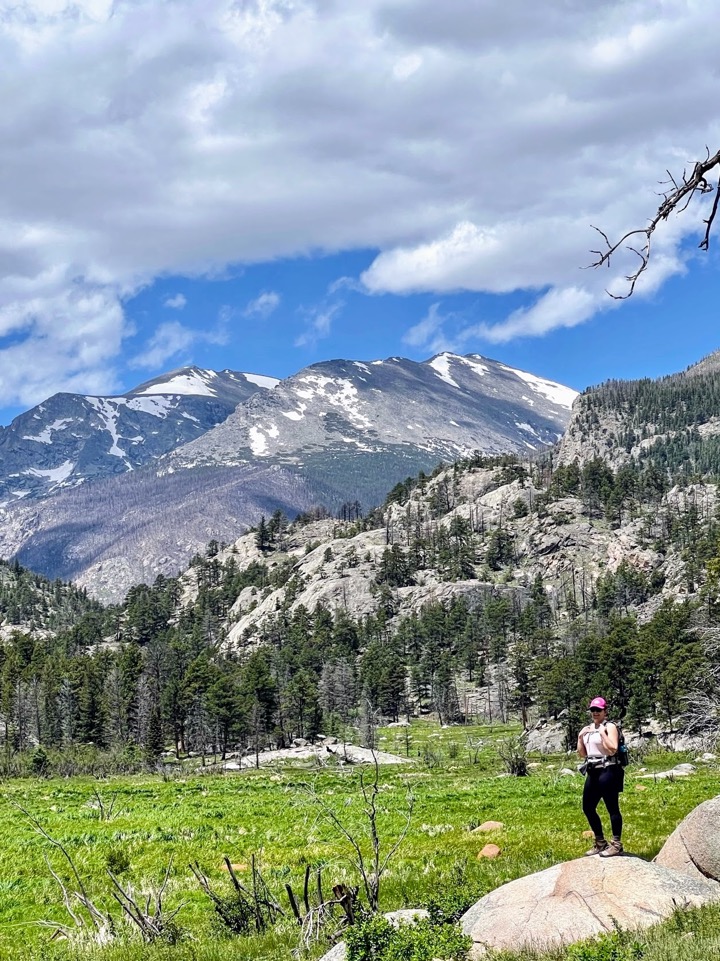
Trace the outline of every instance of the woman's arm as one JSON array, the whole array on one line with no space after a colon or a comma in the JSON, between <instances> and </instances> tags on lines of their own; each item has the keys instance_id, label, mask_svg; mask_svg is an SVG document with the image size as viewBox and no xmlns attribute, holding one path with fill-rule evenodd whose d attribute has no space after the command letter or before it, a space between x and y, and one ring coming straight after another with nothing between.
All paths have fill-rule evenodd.
<instances>
[{"instance_id":1,"label":"woman's arm","mask_svg":"<svg viewBox=\"0 0 720 961\"><path fill-rule=\"evenodd\" d=\"M619 736L617 726L611 722L605 722L599 729L602 742L606 749L613 754L617 752L619 744Z\"/></svg>"},{"instance_id":2,"label":"woman's arm","mask_svg":"<svg viewBox=\"0 0 720 961\"><path fill-rule=\"evenodd\" d=\"M588 728L584 727L580 732L578 736L577 748L577 752L579 756L584 758L587 757L587 752L585 744L583 739L583 735L587 732Z\"/></svg>"}]
</instances>

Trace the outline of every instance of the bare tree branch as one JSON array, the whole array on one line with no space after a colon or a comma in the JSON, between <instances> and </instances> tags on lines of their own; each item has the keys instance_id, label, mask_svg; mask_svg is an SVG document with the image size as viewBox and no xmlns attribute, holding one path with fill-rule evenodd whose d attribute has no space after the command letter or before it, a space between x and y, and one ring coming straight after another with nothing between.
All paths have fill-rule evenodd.
<instances>
[{"instance_id":1,"label":"bare tree branch","mask_svg":"<svg viewBox=\"0 0 720 961\"><path fill-rule=\"evenodd\" d=\"M306 790L326 818L348 842L353 850L355 857L350 859L360 876L370 910L374 912L378 912L380 884L389 862L407 836L410 826L414 805L414 797L408 788L406 822L396 839L383 854L383 846L378 823L379 812L377 801L380 792L379 779L379 766L376 753L373 749L372 754L374 763L370 781L366 779L365 772L361 772L359 778L360 791L363 802L363 810L372 853L366 857L357 836L345 824L326 801L317 793L313 786L306 786Z\"/></svg>"},{"instance_id":2,"label":"bare tree branch","mask_svg":"<svg viewBox=\"0 0 720 961\"><path fill-rule=\"evenodd\" d=\"M10 800L12 804L25 815L33 826L50 844L61 852L69 866L78 890L71 892L54 869L46 854L45 859L49 872L59 886L62 892L64 906L78 930L87 930L92 927L92 937L95 942L102 944L109 942L115 934L115 924L112 916L98 909L91 899L83 883L73 859L63 844L49 834L38 820L17 802ZM53 927L59 932L69 937L72 930L65 925L47 921L40 921L41 925ZM87 919L74 908L73 899L86 911Z\"/></svg>"},{"instance_id":3,"label":"bare tree branch","mask_svg":"<svg viewBox=\"0 0 720 961\"><path fill-rule=\"evenodd\" d=\"M706 230L698 248L705 251L709 249L710 235L718 209L720 197L720 181L715 188L708 179L709 173L720 166L720 150L711 157L708 149L706 159L695 163L690 174L684 172L681 181L676 180L668 170L668 181L661 184L665 189L661 191L662 200L655 215L644 228L637 228L629 231L613 244L603 230L591 224L605 241L605 249L591 251L597 258L590 266L594 267L609 266L613 257L623 246L639 258L639 267L625 277L629 287L623 295L607 292L612 299L623 300L631 297L639 279L648 267L651 255L651 240L655 229L673 213L683 213L695 196L707 194L715 190L714 202L709 217L703 221ZM642 242L638 246L627 242L634 238L641 238Z\"/></svg>"},{"instance_id":4,"label":"bare tree branch","mask_svg":"<svg viewBox=\"0 0 720 961\"><path fill-rule=\"evenodd\" d=\"M160 886L146 896L144 910L139 904L131 888L124 889L115 875L108 869L108 874L115 889L111 893L128 918L137 927L145 943L152 943L167 936L168 927L183 906L182 904L170 912L164 911L163 902L163 896L169 881L172 867L172 857L169 862Z\"/></svg>"}]
</instances>

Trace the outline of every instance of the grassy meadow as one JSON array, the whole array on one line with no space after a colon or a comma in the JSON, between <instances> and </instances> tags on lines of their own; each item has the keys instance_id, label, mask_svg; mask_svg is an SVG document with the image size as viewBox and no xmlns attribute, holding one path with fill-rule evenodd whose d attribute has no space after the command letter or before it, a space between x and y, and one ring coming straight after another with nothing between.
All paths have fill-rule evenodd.
<instances>
[{"instance_id":1,"label":"grassy meadow","mask_svg":"<svg viewBox=\"0 0 720 961\"><path fill-rule=\"evenodd\" d=\"M321 867L325 892L335 883L358 884L349 844L326 814L330 808L369 853L369 837L359 798L358 768L312 766L219 774L182 771L98 780L93 778L6 780L0 790L0 959L93 957L94 961L253 959L292 959L300 934L289 910L285 883L300 894L306 865ZM414 799L410 829L381 882L381 910L424 905L432 898L462 886L475 898L512 879L581 855L588 845L581 808L582 777L559 776L559 769L576 761L564 757L543 759L527 778L505 777L492 742L508 731L458 727L441 729L418 721L408 733L398 728L383 730L378 748L412 756L413 764L380 769L379 822L383 846L388 849L405 825L409 793ZM69 853L93 903L120 916L106 868L137 893L158 885L171 862L165 900L169 909L177 908L178 943L148 946L132 933L103 947L84 947L80 939L52 939L55 924L67 925L70 920L50 867L74 890L69 865L61 850L37 830L29 815ZM638 763L628 769L623 805L626 850L651 859L680 820L697 804L720 793L720 768L701 764L692 777L663 780L640 779ZM244 884L254 855L268 887L287 915L268 933L246 937L228 936L188 866L197 861L215 889L227 895L231 884L222 860L227 854ZM659 939L649 960L713 956L694 952L720 942L720 912L710 909L697 915L689 932L682 921L669 922L652 936ZM666 769L689 757L656 752L642 760L648 772ZM477 854L488 840L501 846L496 860L478 859ZM472 833L485 820L503 821L504 830L491 834ZM665 941L686 954L661 954ZM319 957L329 945L319 943L307 957ZM483 738L482 750L468 746L467 739Z\"/></svg>"}]
</instances>

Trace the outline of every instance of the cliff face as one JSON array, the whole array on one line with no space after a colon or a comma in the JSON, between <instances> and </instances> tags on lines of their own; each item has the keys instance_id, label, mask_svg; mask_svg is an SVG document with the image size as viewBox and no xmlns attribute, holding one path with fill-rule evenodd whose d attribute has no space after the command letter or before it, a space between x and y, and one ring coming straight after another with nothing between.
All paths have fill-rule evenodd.
<instances>
[{"instance_id":1,"label":"cliff face","mask_svg":"<svg viewBox=\"0 0 720 961\"><path fill-rule=\"evenodd\" d=\"M442 472L413 490L406 502L390 504L369 530L361 530L362 523L327 519L303 526L293 525L267 550L259 550L255 532L242 537L217 555L221 565L231 560L242 570L256 563L287 572L279 586L247 586L240 592L223 624L229 646L240 648L259 639L282 612L313 611L319 604L357 618L384 610L391 619L418 612L424 605L464 597L472 604L494 596L528 597L539 579L553 612L561 622L608 603L645 621L666 599L683 600L699 589L703 576L689 560L684 540L669 533L685 518L701 518L700 524L710 524L718 505L717 484L674 486L651 505L629 507L620 522L609 523L582 493L548 498L548 492L530 477L509 479L507 468L455 467ZM186 598L197 594L197 570L191 569L181 576Z\"/></svg>"}]
</instances>

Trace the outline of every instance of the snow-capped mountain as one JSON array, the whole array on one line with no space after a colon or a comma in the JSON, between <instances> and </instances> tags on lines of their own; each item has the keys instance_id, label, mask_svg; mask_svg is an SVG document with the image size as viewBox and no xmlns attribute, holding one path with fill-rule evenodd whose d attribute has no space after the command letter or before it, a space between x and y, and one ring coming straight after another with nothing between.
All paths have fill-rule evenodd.
<instances>
[{"instance_id":1,"label":"snow-capped mountain","mask_svg":"<svg viewBox=\"0 0 720 961\"><path fill-rule=\"evenodd\" d=\"M256 392L274 387L279 382L271 377L228 371L217 372L188 366L142 384L124 395L103 397L58 393L36 407L18 416L8 427L0 428L0 503L7 504L20 498L46 496L91 480L137 469L179 446L196 438L226 418L236 407Z\"/></svg>"},{"instance_id":2,"label":"snow-capped mountain","mask_svg":"<svg viewBox=\"0 0 720 961\"><path fill-rule=\"evenodd\" d=\"M315 364L284 380L270 393L256 394L220 424L197 439L178 448L159 465L159 470L218 465L236 465L268 461L291 467L338 487L339 495L350 487L365 501L380 497L394 481L419 470L478 451L488 454L535 451L561 438L577 391L477 355L441 354L421 363L397 357L369 362L335 360Z\"/></svg>"},{"instance_id":3,"label":"snow-capped mountain","mask_svg":"<svg viewBox=\"0 0 720 961\"><path fill-rule=\"evenodd\" d=\"M488 454L535 451L558 440L565 428L576 391L481 356L444 353L421 363L399 358L368 362L337 360L315 364L282 381L260 376L186 368L138 387L122 397L102 398L58 395L14 421L0 436L0 541L0 557L16 556L24 565L54 578L73 579L104 600L120 600L133 584L176 572L212 539L231 541L278 508L291 516L319 503L334 511L346 500L359 501L364 510L382 501L397 481L476 451Z\"/></svg>"}]
</instances>

